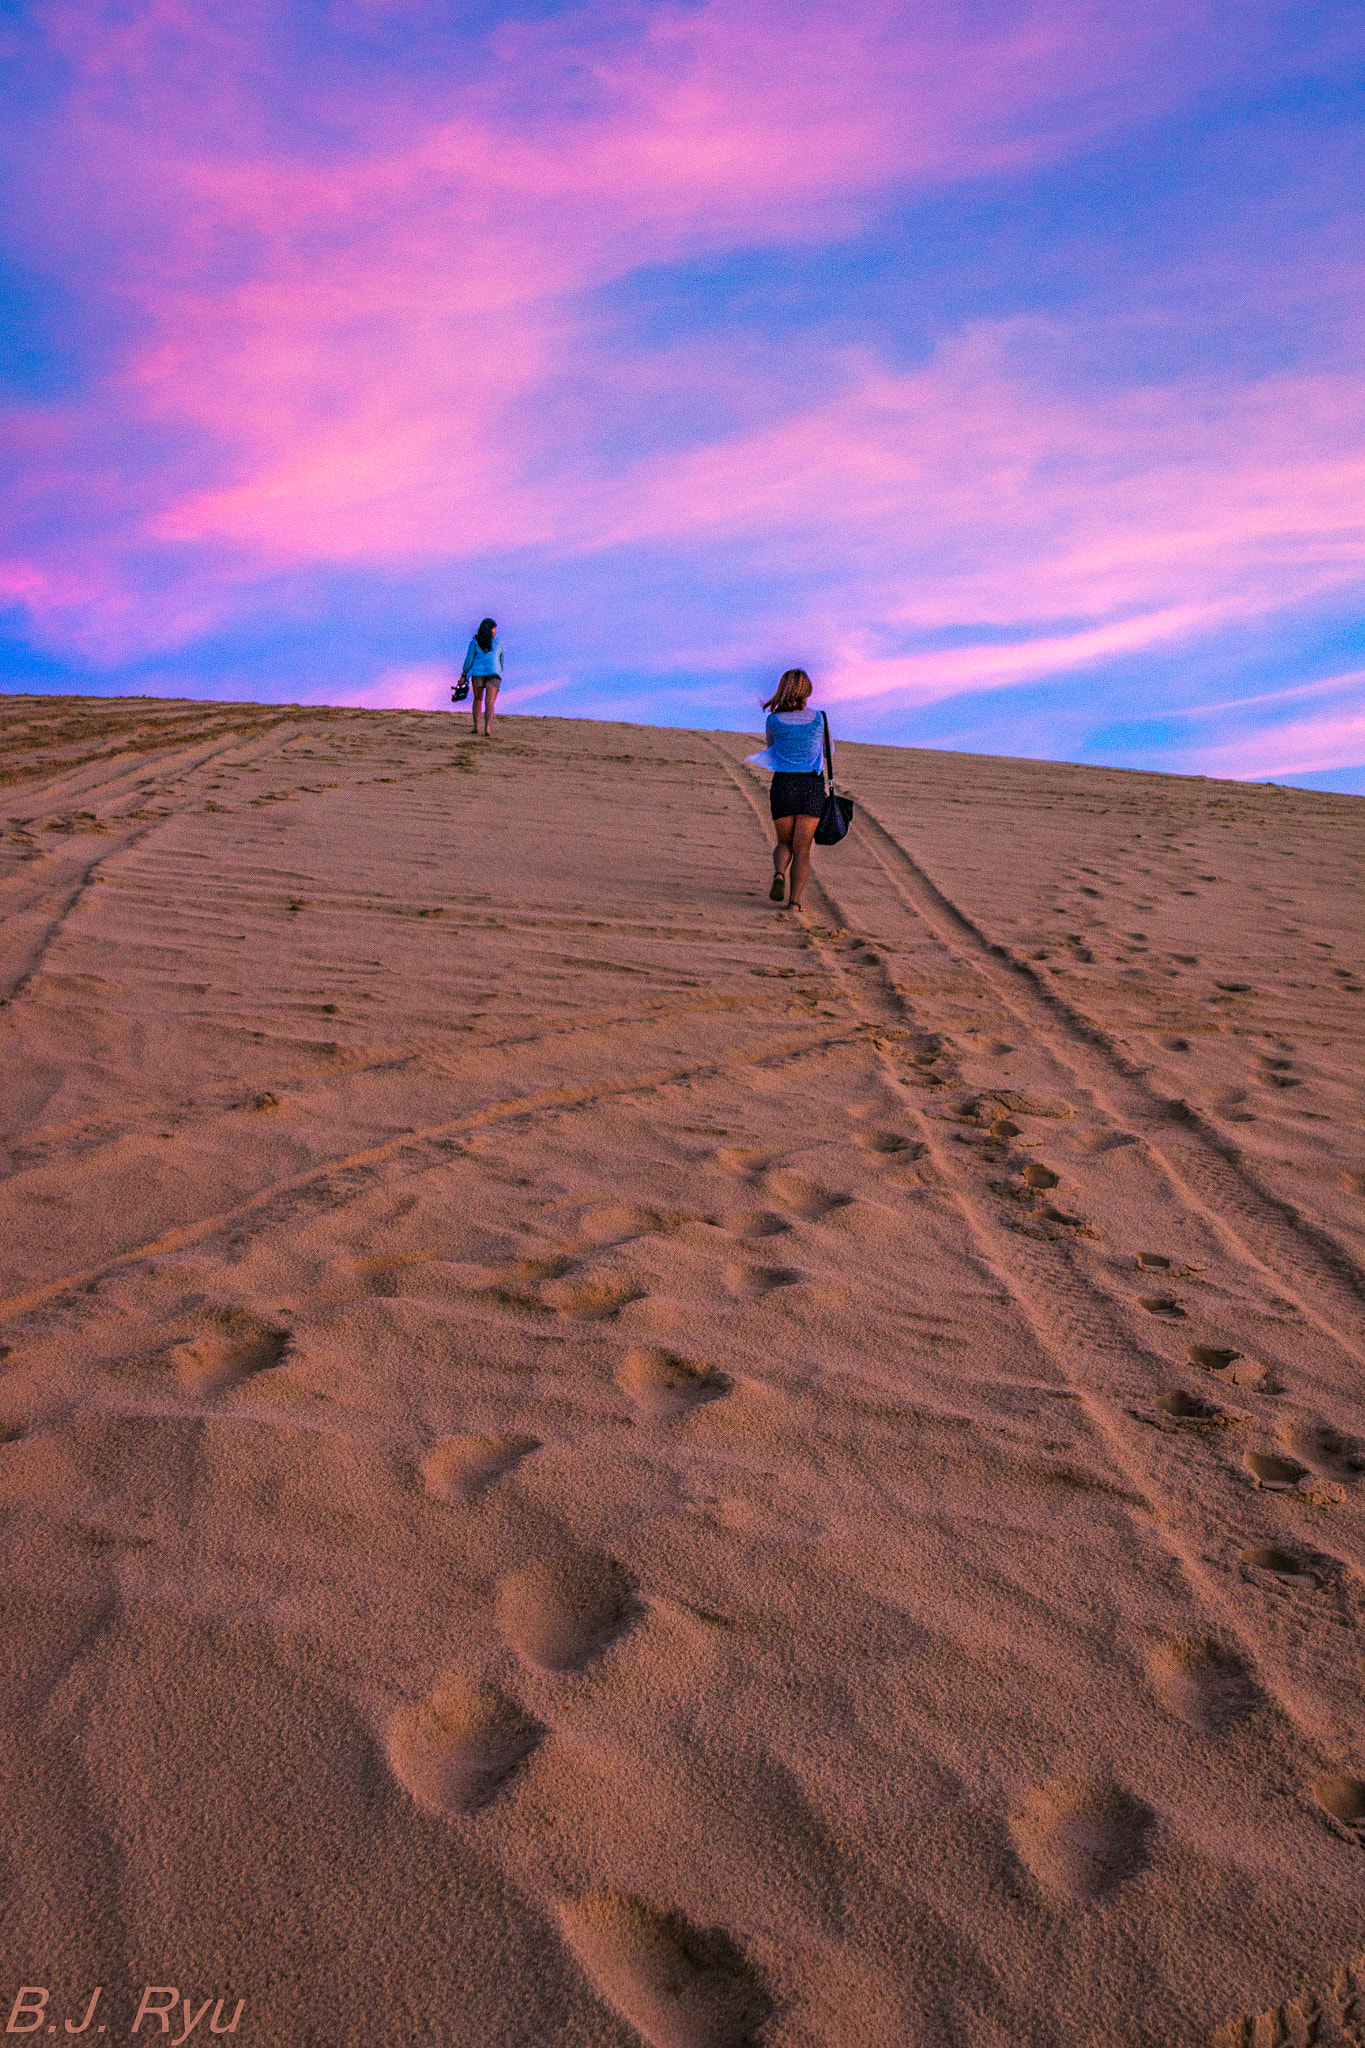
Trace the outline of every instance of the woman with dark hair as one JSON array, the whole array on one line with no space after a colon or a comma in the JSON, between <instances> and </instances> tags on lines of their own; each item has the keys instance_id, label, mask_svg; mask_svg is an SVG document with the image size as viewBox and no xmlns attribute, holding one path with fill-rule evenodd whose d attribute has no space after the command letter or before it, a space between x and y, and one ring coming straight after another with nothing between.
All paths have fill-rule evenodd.
<instances>
[{"instance_id":1,"label":"woman with dark hair","mask_svg":"<svg viewBox=\"0 0 1365 2048\"><path fill-rule=\"evenodd\" d=\"M483 735L489 736L494 710L494 704L503 675L503 646L497 642L496 621L485 617L481 622L469 644L463 664L460 682L468 680L472 688L473 732L478 735L481 698L485 703Z\"/></svg>"},{"instance_id":2,"label":"woman with dark hair","mask_svg":"<svg viewBox=\"0 0 1365 2048\"><path fill-rule=\"evenodd\" d=\"M773 852L774 873L770 893L771 901L781 904L790 871L789 909L797 910L809 875L811 844L825 804L823 766L824 714L806 710L813 686L804 669L789 669L782 675L774 695L765 701L767 750L747 758L754 764L773 770L769 801L777 837Z\"/></svg>"}]
</instances>

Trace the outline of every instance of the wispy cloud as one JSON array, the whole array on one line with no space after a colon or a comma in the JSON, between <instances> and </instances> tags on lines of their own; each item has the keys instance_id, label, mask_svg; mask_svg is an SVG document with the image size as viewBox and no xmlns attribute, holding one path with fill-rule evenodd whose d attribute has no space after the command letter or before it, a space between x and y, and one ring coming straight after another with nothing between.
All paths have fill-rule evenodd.
<instances>
[{"instance_id":1,"label":"wispy cloud","mask_svg":"<svg viewBox=\"0 0 1365 2048\"><path fill-rule=\"evenodd\" d=\"M447 664L420 663L388 668L370 684L358 689L323 691L319 701L348 708L435 710L448 707L454 673Z\"/></svg>"},{"instance_id":2,"label":"wispy cloud","mask_svg":"<svg viewBox=\"0 0 1365 2048\"><path fill-rule=\"evenodd\" d=\"M1190 706L1182 715L1193 721L1201 721L1233 712L1254 709L1261 711L1275 710L1309 699L1333 695L1355 697L1365 688L1365 669L1354 669L1347 672L1317 678L1311 682L1252 695L1220 700L1214 699Z\"/></svg>"},{"instance_id":3,"label":"wispy cloud","mask_svg":"<svg viewBox=\"0 0 1365 2048\"><path fill-rule=\"evenodd\" d=\"M1187 771L1236 779L1266 779L1313 774L1365 764L1365 707L1283 723L1269 732L1252 732L1220 745L1187 752L1183 764Z\"/></svg>"}]
</instances>

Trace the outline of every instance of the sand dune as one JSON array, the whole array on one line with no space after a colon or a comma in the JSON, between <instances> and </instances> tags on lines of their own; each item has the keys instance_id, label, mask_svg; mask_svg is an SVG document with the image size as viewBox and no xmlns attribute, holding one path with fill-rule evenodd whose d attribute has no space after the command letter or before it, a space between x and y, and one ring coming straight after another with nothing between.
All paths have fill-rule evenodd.
<instances>
[{"instance_id":1,"label":"sand dune","mask_svg":"<svg viewBox=\"0 0 1365 2048\"><path fill-rule=\"evenodd\" d=\"M45 1987L58 2035L103 1986L96 2023L125 2038L147 1985L238 2023L237 2040L760 2048L1365 2040L1365 1713L1363 804L1345 797L863 746L840 750L858 825L817 867L802 921L768 905L766 802L743 736L515 718L488 744L440 716L31 698L4 702L2 1306L7 1985Z\"/></svg>"}]
</instances>

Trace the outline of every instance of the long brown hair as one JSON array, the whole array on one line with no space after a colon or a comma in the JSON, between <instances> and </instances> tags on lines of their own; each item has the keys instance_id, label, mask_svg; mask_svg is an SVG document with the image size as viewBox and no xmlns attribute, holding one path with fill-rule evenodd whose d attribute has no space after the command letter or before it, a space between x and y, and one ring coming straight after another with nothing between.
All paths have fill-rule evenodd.
<instances>
[{"instance_id":1,"label":"long brown hair","mask_svg":"<svg viewBox=\"0 0 1365 2048\"><path fill-rule=\"evenodd\" d=\"M783 672L774 695L764 702L762 709L779 712L803 709L812 692L811 679L803 669L793 668Z\"/></svg>"}]
</instances>

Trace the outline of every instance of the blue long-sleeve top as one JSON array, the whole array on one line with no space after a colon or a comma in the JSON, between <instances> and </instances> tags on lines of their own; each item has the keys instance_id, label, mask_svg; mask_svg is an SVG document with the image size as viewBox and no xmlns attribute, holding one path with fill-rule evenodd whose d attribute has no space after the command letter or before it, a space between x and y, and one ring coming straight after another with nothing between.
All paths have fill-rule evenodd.
<instances>
[{"instance_id":1,"label":"blue long-sleeve top","mask_svg":"<svg viewBox=\"0 0 1365 2048\"><path fill-rule=\"evenodd\" d=\"M501 679L503 674L503 649L502 644L495 634L491 650L485 651L479 646L477 636L471 639L463 664L463 674L473 677L484 677L495 676Z\"/></svg>"},{"instance_id":2,"label":"blue long-sleeve top","mask_svg":"<svg viewBox=\"0 0 1365 2048\"><path fill-rule=\"evenodd\" d=\"M820 711L769 712L764 731L769 745L765 750L747 758L751 764L768 768L775 772L804 773L821 769L823 762L823 718Z\"/></svg>"}]
</instances>

